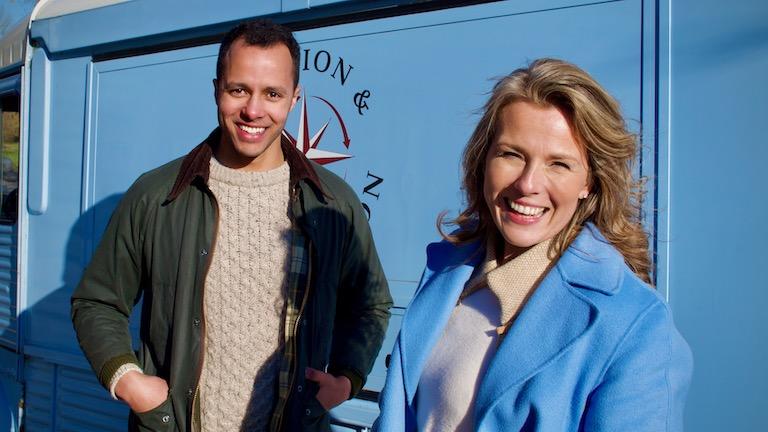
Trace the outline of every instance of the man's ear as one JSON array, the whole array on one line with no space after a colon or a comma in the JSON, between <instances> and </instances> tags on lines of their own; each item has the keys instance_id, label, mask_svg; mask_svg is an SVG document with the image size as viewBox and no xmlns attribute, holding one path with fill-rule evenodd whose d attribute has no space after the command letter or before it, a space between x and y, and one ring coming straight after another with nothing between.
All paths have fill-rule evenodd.
<instances>
[{"instance_id":1,"label":"man's ear","mask_svg":"<svg viewBox=\"0 0 768 432\"><path fill-rule=\"evenodd\" d=\"M300 85L297 84L293 95L292 98L290 110L292 110L296 103L299 99L301 94L302 89Z\"/></svg>"}]
</instances>

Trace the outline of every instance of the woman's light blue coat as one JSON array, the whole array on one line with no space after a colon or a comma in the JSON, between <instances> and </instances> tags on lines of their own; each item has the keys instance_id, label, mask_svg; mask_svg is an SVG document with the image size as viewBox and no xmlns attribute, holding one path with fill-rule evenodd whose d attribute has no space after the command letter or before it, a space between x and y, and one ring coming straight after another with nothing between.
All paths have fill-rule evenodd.
<instances>
[{"instance_id":1,"label":"woman's light blue coat","mask_svg":"<svg viewBox=\"0 0 768 432\"><path fill-rule=\"evenodd\" d=\"M626 265L618 251L609 244L592 224L586 226L534 292L498 348L479 387L474 408L475 430L488 432L511 431L631 431L636 432L682 431L683 408L692 372L692 357L688 346L674 326L669 308L654 290L638 279ZM401 330L392 353L386 383L380 398L381 413L376 425L378 431L416 431L416 392L423 368L437 342L466 282L484 254L477 244L460 247L442 241L427 247L427 266L416 294L403 318Z\"/></svg>"}]
</instances>

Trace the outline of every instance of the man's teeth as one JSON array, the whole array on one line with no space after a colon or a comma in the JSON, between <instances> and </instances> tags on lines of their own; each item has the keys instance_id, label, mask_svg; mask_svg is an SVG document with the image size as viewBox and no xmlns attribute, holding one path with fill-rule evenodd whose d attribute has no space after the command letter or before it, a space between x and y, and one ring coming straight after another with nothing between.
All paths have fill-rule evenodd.
<instances>
[{"instance_id":1,"label":"man's teeth","mask_svg":"<svg viewBox=\"0 0 768 432\"><path fill-rule=\"evenodd\" d=\"M259 134L264 132L266 128L262 127L252 127L245 125L239 125L239 128L246 132L250 134Z\"/></svg>"},{"instance_id":2,"label":"man's teeth","mask_svg":"<svg viewBox=\"0 0 768 432\"><path fill-rule=\"evenodd\" d=\"M545 211L545 207L533 207L521 205L516 203L512 201L507 198L505 198L509 206L513 211L529 216L537 216L541 214Z\"/></svg>"}]
</instances>

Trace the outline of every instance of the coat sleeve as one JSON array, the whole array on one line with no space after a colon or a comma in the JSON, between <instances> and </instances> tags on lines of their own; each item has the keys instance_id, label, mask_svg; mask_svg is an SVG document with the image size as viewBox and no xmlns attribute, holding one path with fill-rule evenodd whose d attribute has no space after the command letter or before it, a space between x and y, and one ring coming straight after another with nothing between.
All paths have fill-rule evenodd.
<instances>
[{"instance_id":1,"label":"coat sleeve","mask_svg":"<svg viewBox=\"0 0 768 432\"><path fill-rule=\"evenodd\" d=\"M660 301L653 304L638 318L620 343L600 383L591 394L588 400L581 430L605 432L627 430L642 432L683 432L682 422L684 403L690 383L692 371L692 355L687 344L674 326L670 313L666 305Z\"/></svg>"},{"instance_id":2,"label":"coat sleeve","mask_svg":"<svg viewBox=\"0 0 768 432\"><path fill-rule=\"evenodd\" d=\"M102 385L108 388L110 379L118 368L125 363L138 363L132 348L129 327L129 317L134 306L139 300L142 269L141 248L145 218L145 204L137 197L135 184L125 195L112 215L104 234L71 299L71 316L80 346Z\"/></svg>"},{"instance_id":3,"label":"coat sleeve","mask_svg":"<svg viewBox=\"0 0 768 432\"><path fill-rule=\"evenodd\" d=\"M354 196L350 199L348 213L350 222L342 260L340 283L341 288L338 298L329 370L333 375L343 375L349 378L352 384L351 398L357 394L363 386L381 347L388 325L392 300L387 283L362 206Z\"/></svg>"}]
</instances>

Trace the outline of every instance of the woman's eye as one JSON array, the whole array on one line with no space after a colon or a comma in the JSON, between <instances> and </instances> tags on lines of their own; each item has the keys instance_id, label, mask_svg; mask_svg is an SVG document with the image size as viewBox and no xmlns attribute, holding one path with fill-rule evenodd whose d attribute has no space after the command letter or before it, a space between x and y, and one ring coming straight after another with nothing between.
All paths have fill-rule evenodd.
<instances>
[{"instance_id":1,"label":"woman's eye","mask_svg":"<svg viewBox=\"0 0 768 432\"><path fill-rule=\"evenodd\" d=\"M564 169L569 170L571 169L570 165L564 162L560 161L555 161L554 163L553 161L553 166Z\"/></svg>"},{"instance_id":2,"label":"woman's eye","mask_svg":"<svg viewBox=\"0 0 768 432\"><path fill-rule=\"evenodd\" d=\"M501 158L502 157L509 158L519 158L523 157L518 153L513 151L504 151L500 153Z\"/></svg>"}]
</instances>

